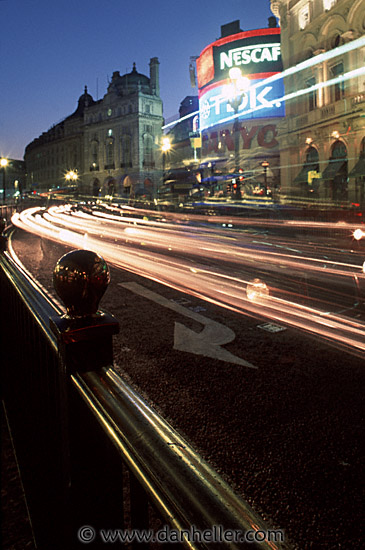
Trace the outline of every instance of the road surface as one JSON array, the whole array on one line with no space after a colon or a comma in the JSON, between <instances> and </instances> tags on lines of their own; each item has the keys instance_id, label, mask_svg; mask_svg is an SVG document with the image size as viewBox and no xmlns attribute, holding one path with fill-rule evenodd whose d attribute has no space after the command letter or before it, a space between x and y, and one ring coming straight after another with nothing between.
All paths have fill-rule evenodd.
<instances>
[{"instance_id":1,"label":"road surface","mask_svg":"<svg viewBox=\"0 0 365 550\"><path fill-rule=\"evenodd\" d=\"M115 368L124 376L167 418L252 506L272 527L284 529L288 541L295 550L320 549L361 548L362 497L361 493L362 465L364 361L359 349L351 350L350 346L340 347L315 332L307 333L290 324L280 323L254 311L236 311L178 288L172 288L154 279L111 265L111 283L100 305L117 317L122 328L114 341ZM21 261L48 290L52 291L52 270L58 258L72 248L18 230L11 242ZM362 324L363 314L355 308L348 319Z\"/></svg>"}]
</instances>

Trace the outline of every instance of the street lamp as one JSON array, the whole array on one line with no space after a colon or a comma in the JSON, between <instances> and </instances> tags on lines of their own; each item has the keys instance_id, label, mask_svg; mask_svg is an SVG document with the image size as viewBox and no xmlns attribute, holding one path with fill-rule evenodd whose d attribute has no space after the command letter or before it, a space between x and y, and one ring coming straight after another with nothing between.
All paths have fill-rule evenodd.
<instances>
[{"instance_id":1,"label":"street lamp","mask_svg":"<svg viewBox=\"0 0 365 550\"><path fill-rule=\"evenodd\" d=\"M166 156L167 152L171 150L171 143L170 138L166 137L163 137L162 141L161 150L163 154L163 158L162 159L163 163L162 170L163 168L162 180L162 184L164 181L165 168L166 160Z\"/></svg>"},{"instance_id":2,"label":"street lamp","mask_svg":"<svg viewBox=\"0 0 365 550\"><path fill-rule=\"evenodd\" d=\"M76 183L78 176L76 172L72 170L68 172L67 172L65 176L66 181L69 183L71 182Z\"/></svg>"},{"instance_id":3,"label":"street lamp","mask_svg":"<svg viewBox=\"0 0 365 550\"><path fill-rule=\"evenodd\" d=\"M241 198L240 186L241 186L238 174L239 172L239 127L238 112L244 97L247 96L247 91L251 82L247 77L243 77L240 68L234 67L229 70L230 83L225 87L224 92L228 103L235 113L233 129L234 133L235 159L235 183L235 190L234 194L237 199Z\"/></svg>"},{"instance_id":4,"label":"street lamp","mask_svg":"<svg viewBox=\"0 0 365 550\"><path fill-rule=\"evenodd\" d=\"M8 160L5 158L1 158L0 161L0 166L2 167L3 171L3 204L5 204L6 200L6 180L5 182L6 174L6 168L8 164Z\"/></svg>"},{"instance_id":5,"label":"street lamp","mask_svg":"<svg viewBox=\"0 0 365 550\"><path fill-rule=\"evenodd\" d=\"M162 139L162 143L161 150L165 153L171 149L171 143L169 138L167 137L165 137Z\"/></svg>"},{"instance_id":6,"label":"street lamp","mask_svg":"<svg viewBox=\"0 0 365 550\"><path fill-rule=\"evenodd\" d=\"M264 170L264 178L265 194L267 193L267 170L269 166L269 162L267 161L263 161L261 164Z\"/></svg>"}]
</instances>

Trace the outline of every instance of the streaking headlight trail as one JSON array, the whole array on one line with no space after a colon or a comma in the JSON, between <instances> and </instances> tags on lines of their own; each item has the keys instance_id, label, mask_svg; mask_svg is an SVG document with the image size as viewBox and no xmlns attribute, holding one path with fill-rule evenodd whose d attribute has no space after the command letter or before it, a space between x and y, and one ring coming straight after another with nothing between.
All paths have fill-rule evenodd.
<instances>
[{"instance_id":1,"label":"streaking headlight trail","mask_svg":"<svg viewBox=\"0 0 365 550\"><path fill-rule=\"evenodd\" d=\"M12 221L15 226L42 237L77 248L86 248L99 253L111 264L241 314L267 319L306 331L358 354L365 350L365 327L364 316L357 308L356 315L351 314L364 296L365 275L362 251L342 259L342 253L325 246L318 247L309 242L299 243L287 237L250 235L242 231L230 231L229 237L223 228L182 225L169 221L154 220L143 213L139 218L105 212L85 213L65 205L45 209L33 208L14 215ZM356 228L344 225L342 229L352 236Z\"/></svg>"}]
</instances>

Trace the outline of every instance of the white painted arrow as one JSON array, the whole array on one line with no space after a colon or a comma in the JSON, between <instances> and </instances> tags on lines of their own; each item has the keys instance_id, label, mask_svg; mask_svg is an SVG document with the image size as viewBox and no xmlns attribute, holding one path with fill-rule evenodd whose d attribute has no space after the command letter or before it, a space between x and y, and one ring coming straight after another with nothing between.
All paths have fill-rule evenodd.
<instances>
[{"instance_id":1,"label":"white painted arrow","mask_svg":"<svg viewBox=\"0 0 365 550\"><path fill-rule=\"evenodd\" d=\"M205 317L170 300L134 282L127 283L119 283L120 286L146 298L162 306L172 310L184 316L192 319L205 326L199 334L178 322L175 322L174 335L174 349L208 357L256 369L254 365L238 357L221 347L223 345L233 341L235 337L235 333L228 327Z\"/></svg>"}]
</instances>

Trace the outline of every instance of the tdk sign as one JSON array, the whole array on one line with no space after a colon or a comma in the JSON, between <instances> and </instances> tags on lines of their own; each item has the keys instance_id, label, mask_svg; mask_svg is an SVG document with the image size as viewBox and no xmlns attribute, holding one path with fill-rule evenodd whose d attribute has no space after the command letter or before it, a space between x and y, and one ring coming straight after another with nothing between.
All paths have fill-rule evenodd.
<instances>
[{"instance_id":1,"label":"tdk sign","mask_svg":"<svg viewBox=\"0 0 365 550\"><path fill-rule=\"evenodd\" d=\"M227 52L220 52L220 70L224 70L226 68L231 68L235 66L246 65L253 63L258 64L266 62L278 61L281 55L280 48L280 44L266 44L262 46L253 45L251 46L232 49Z\"/></svg>"},{"instance_id":2,"label":"tdk sign","mask_svg":"<svg viewBox=\"0 0 365 550\"><path fill-rule=\"evenodd\" d=\"M260 86L261 80L252 80L251 85L242 97L242 100L238 108L239 119L256 119L281 117L285 116L285 111L284 104L280 99L284 94L283 78L281 78L269 84ZM225 91L225 83L220 86L214 85L206 87L203 94L199 97L200 115L200 130L202 131L217 124L233 120L234 111L227 99Z\"/></svg>"}]
</instances>

